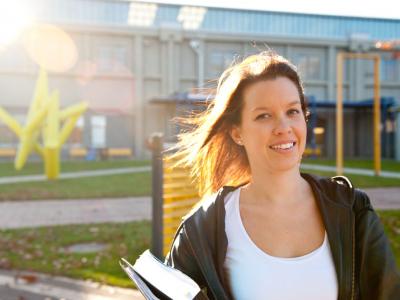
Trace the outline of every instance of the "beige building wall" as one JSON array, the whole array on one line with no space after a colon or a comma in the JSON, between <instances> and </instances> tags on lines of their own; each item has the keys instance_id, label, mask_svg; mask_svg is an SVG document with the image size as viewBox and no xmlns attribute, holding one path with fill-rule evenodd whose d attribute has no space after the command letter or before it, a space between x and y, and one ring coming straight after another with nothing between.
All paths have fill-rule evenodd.
<instances>
[{"instance_id":1,"label":"beige building wall","mask_svg":"<svg viewBox=\"0 0 400 300\"><path fill-rule=\"evenodd\" d=\"M247 55L271 48L290 59L297 65L304 80L307 95L314 95L318 100L335 101L336 86L335 61L337 51L347 49L348 41L304 39L241 35L229 35L184 31L179 27L164 26L159 29L145 29L118 27L84 26L58 25L74 40L78 53L78 58L72 68L63 73L49 72L49 86L60 91L61 105L66 106L88 100L90 109L85 119L81 147L92 147L92 131L90 119L95 116L102 116L106 119L105 147L132 147L137 158L149 157L150 153L145 149L145 140L155 131L164 132L166 141L173 141L175 137L175 126L170 120L176 113L175 107L152 104L150 102L153 98L164 97L180 92L190 91L194 88L203 88L215 86L220 73L235 60L239 60ZM0 105L17 114L21 114L26 111L32 98L38 67L25 50L22 42L17 42L0 53L0 88L1 94ZM372 98L372 79L370 75L372 66L348 61L345 66L344 87L344 98L354 100L368 98ZM391 81L390 75L382 81L382 95L400 97L400 83ZM334 125L327 116L327 154L333 156L334 147L330 141L334 135ZM363 138L358 146L361 149L370 143L369 138ZM349 135L348 148L352 145L353 136ZM365 80L359 80L359 74L364 74ZM351 156L353 150L347 150Z\"/></svg>"}]
</instances>

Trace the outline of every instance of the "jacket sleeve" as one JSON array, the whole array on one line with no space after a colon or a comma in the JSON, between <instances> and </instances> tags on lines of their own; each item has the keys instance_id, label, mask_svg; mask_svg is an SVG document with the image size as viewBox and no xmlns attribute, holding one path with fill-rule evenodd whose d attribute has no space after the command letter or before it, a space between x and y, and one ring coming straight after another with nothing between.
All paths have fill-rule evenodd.
<instances>
[{"instance_id":1,"label":"jacket sleeve","mask_svg":"<svg viewBox=\"0 0 400 300\"><path fill-rule=\"evenodd\" d=\"M176 234L170 250L165 259L165 264L179 270L193 279L200 287L204 286L204 282L202 274L195 254L189 240L188 236L186 231L184 223L178 230Z\"/></svg>"},{"instance_id":2,"label":"jacket sleeve","mask_svg":"<svg viewBox=\"0 0 400 300\"><path fill-rule=\"evenodd\" d=\"M387 237L384 232L383 226L378 216L374 210L367 195L359 190L356 190L356 207L359 207L356 211L356 233L357 237L356 242L358 264L360 268L357 273L359 274L360 299L389 300L400 299L400 277L399 272L396 266L396 262Z\"/></svg>"}]
</instances>

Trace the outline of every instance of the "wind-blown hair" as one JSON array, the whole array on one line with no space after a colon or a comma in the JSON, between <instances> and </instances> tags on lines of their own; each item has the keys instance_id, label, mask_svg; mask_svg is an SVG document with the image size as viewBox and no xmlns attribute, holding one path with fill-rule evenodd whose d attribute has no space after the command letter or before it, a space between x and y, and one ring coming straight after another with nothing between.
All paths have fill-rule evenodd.
<instances>
[{"instance_id":1,"label":"wind-blown hair","mask_svg":"<svg viewBox=\"0 0 400 300\"><path fill-rule=\"evenodd\" d=\"M238 145L231 139L230 132L232 126L241 124L241 115L243 104L243 92L248 86L257 82L282 77L286 77L296 85L300 98L302 111L307 121L308 114L303 87L295 66L284 58L271 51L266 51L247 57L241 62L234 65L225 70L219 79L214 99L205 111L196 116L185 119L184 123L192 125L192 129L178 135L177 151L173 156L179 159L177 165L190 167L193 178L197 183L201 196L215 192L225 185L238 185L248 182L251 176L249 162L244 147Z\"/></svg>"}]
</instances>

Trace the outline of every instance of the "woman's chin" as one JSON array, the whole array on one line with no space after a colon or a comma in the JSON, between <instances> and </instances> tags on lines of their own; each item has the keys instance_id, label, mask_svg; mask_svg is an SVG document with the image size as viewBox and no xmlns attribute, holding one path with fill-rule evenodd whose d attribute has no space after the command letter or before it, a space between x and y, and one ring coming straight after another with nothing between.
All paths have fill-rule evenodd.
<instances>
[{"instance_id":1,"label":"woman's chin","mask_svg":"<svg viewBox=\"0 0 400 300\"><path fill-rule=\"evenodd\" d=\"M283 161L271 163L269 164L268 169L275 172L285 172L299 170L300 168L300 158L296 158L298 159L290 159Z\"/></svg>"}]
</instances>

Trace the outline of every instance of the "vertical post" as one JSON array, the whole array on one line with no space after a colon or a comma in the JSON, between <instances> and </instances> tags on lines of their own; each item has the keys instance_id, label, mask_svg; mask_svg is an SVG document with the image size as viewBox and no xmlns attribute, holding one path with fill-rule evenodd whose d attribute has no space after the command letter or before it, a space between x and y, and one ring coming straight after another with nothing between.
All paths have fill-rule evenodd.
<instances>
[{"instance_id":1,"label":"vertical post","mask_svg":"<svg viewBox=\"0 0 400 300\"><path fill-rule=\"evenodd\" d=\"M379 83L380 77L380 55L376 55L374 61L374 163L375 175L378 176L380 175L381 167L381 145L380 132L381 122L380 117L381 113L380 100L380 87Z\"/></svg>"},{"instance_id":2,"label":"vertical post","mask_svg":"<svg viewBox=\"0 0 400 300\"><path fill-rule=\"evenodd\" d=\"M317 146L316 144L315 127L317 127L317 116L316 101L314 96L310 96L312 97L309 97L309 103L311 103L311 116L310 120L311 134L311 146L312 152L311 156L312 158L316 158L317 157L316 152Z\"/></svg>"},{"instance_id":3,"label":"vertical post","mask_svg":"<svg viewBox=\"0 0 400 300\"><path fill-rule=\"evenodd\" d=\"M131 71L134 75L133 74L134 80L134 95L132 100L133 104L132 107L133 111L132 112L134 120L134 152L136 156L143 158L144 154L144 148L143 141L145 141L145 130L147 122L145 114L145 110L144 75L144 71L145 65L150 64L150 62L146 62L143 58L145 54L143 47L144 47L143 38L141 35L136 35L134 39L134 56L133 66Z\"/></svg>"},{"instance_id":4,"label":"vertical post","mask_svg":"<svg viewBox=\"0 0 400 300\"><path fill-rule=\"evenodd\" d=\"M190 45L196 54L197 56L198 73L197 77L198 81L197 82L197 87L201 89L204 85L204 41L199 39L197 40L191 40Z\"/></svg>"},{"instance_id":5,"label":"vertical post","mask_svg":"<svg viewBox=\"0 0 400 300\"><path fill-rule=\"evenodd\" d=\"M381 129L380 133L381 143L381 157L389 157L389 149L389 143L387 126L388 120L388 107L386 98L381 97L383 98L380 98L381 120Z\"/></svg>"},{"instance_id":6,"label":"vertical post","mask_svg":"<svg viewBox=\"0 0 400 300\"><path fill-rule=\"evenodd\" d=\"M176 65L175 61L174 60L174 42L172 36L168 41L168 62L167 60L168 68L168 78L167 76L168 84L168 95L173 93L177 91L175 89L176 87L175 83L174 85L174 81L176 78L174 75L174 68Z\"/></svg>"},{"instance_id":7,"label":"vertical post","mask_svg":"<svg viewBox=\"0 0 400 300\"><path fill-rule=\"evenodd\" d=\"M343 175L343 89L342 85L343 77L342 79L343 73L343 57L342 53L338 53L337 56L337 86L337 93L336 98L337 96L336 107L336 169L337 175Z\"/></svg>"},{"instance_id":8,"label":"vertical post","mask_svg":"<svg viewBox=\"0 0 400 300\"><path fill-rule=\"evenodd\" d=\"M152 240L151 251L153 255L162 260L163 258L163 162L162 158L163 142L163 133L154 133L151 137L152 161Z\"/></svg>"},{"instance_id":9,"label":"vertical post","mask_svg":"<svg viewBox=\"0 0 400 300\"><path fill-rule=\"evenodd\" d=\"M394 150L395 148L395 160L399 162L400 162L400 106L397 106L395 112L395 121L396 119L395 126L396 124L395 133L395 142L394 140L395 145Z\"/></svg>"},{"instance_id":10,"label":"vertical post","mask_svg":"<svg viewBox=\"0 0 400 300\"><path fill-rule=\"evenodd\" d=\"M203 88L204 86L205 68L205 61L204 63L205 58L204 41L202 40L199 41L198 56L198 87Z\"/></svg>"}]
</instances>

